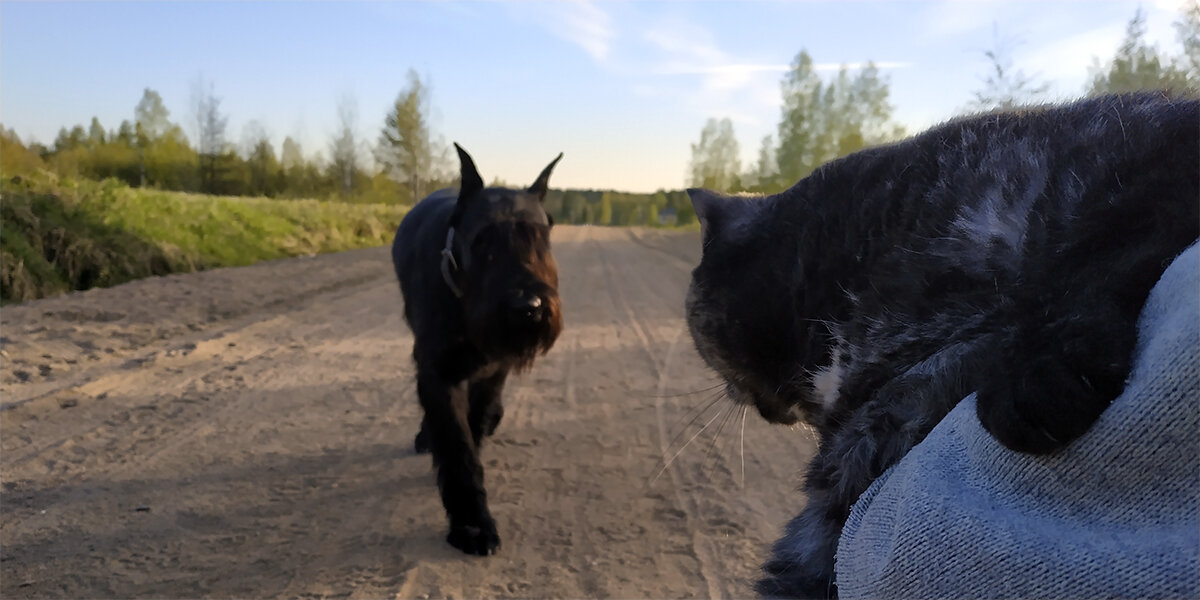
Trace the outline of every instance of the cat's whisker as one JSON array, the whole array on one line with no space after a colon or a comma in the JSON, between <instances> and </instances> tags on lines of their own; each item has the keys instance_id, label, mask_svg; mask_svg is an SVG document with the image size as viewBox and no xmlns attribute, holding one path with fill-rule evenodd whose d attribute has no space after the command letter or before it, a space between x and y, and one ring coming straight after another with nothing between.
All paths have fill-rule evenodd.
<instances>
[{"instance_id":1,"label":"cat's whisker","mask_svg":"<svg viewBox=\"0 0 1200 600\"><path fill-rule=\"evenodd\" d=\"M709 469L708 460L719 438L730 420L730 418L734 412L731 405L726 405L724 411L724 415L713 436L703 458L702 465L702 472ZM715 468L715 461L712 466Z\"/></svg>"},{"instance_id":2,"label":"cat's whisker","mask_svg":"<svg viewBox=\"0 0 1200 600\"><path fill-rule=\"evenodd\" d=\"M657 480L671 465L684 449L711 425L722 413L719 412L693 435L686 443L667 460L663 466L651 480L648 485L653 485Z\"/></svg>"},{"instance_id":3,"label":"cat's whisker","mask_svg":"<svg viewBox=\"0 0 1200 600\"><path fill-rule=\"evenodd\" d=\"M728 441L723 441L714 460L713 467L715 468L718 459L731 459L737 455L736 449L739 444L739 435L732 435L732 431L737 429L739 418L743 419L748 405L742 405L741 412L735 408L730 411L729 423L732 427L731 434L727 436ZM736 477L735 469L730 466L728 470L729 477L735 481Z\"/></svg>"},{"instance_id":4,"label":"cat's whisker","mask_svg":"<svg viewBox=\"0 0 1200 600\"><path fill-rule=\"evenodd\" d=\"M672 398L688 396L711 391L719 388L723 386L725 382L721 381L712 386L692 391L669 394L648 394L644 397L655 398Z\"/></svg>"},{"instance_id":5,"label":"cat's whisker","mask_svg":"<svg viewBox=\"0 0 1200 600\"><path fill-rule=\"evenodd\" d=\"M726 399L726 392L722 389L711 395L701 404L690 409L674 423L668 431L675 431L665 448L659 460L660 470L654 479L647 481L644 489L649 487L666 468L668 468L672 459L668 459L667 455L694 424L701 419L715 406L719 406L720 402ZM718 413L712 416L708 423L703 426L691 437L696 438L721 414L718 408ZM675 455L679 455L692 440L690 439L676 450ZM689 419L687 423L679 425L684 419Z\"/></svg>"},{"instance_id":6,"label":"cat's whisker","mask_svg":"<svg viewBox=\"0 0 1200 600\"><path fill-rule=\"evenodd\" d=\"M689 409L672 427L672 429L685 419L691 416L690 420L676 431L667 445L668 450L674 446L688 429L707 413L712 407L716 405L724 399L724 393L720 392L713 395L701 405L697 408Z\"/></svg>"},{"instance_id":7,"label":"cat's whisker","mask_svg":"<svg viewBox=\"0 0 1200 600\"><path fill-rule=\"evenodd\" d=\"M744 490L745 484L745 461L744 438L744 432L748 406L743 406L742 411L742 417L740 439L741 477L739 483L739 488Z\"/></svg>"}]
</instances>

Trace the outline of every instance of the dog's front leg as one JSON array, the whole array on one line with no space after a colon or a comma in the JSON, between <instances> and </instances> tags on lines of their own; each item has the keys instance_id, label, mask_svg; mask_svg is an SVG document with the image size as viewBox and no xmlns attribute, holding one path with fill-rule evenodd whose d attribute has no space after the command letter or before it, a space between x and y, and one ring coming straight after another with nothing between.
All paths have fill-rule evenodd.
<instances>
[{"instance_id":1,"label":"dog's front leg","mask_svg":"<svg viewBox=\"0 0 1200 600\"><path fill-rule=\"evenodd\" d=\"M501 395L507 375L507 371L502 370L484 379L472 381L469 386L469 407L468 420L473 436L474 442L478 449L485 437L490 436L494 433L503 416L503 405L501 399Z\"/></svg>"},{"instance_id":2,"label":"dog's front leg","mask_svg":"<svg viewBox=\"0 0 1200 600\"><path fill-rule=\"evenodd\" d=\"M451 523L447 542L466 553L484 556L496 553L500 543L495 523L487 506L487 495L483 485L484 473L468 421L468 386L466 380L448 384L435 375L418 374L418 394L424 410L433 457L438 469L438 483L442 501Z\"/></svg>"}]
</instances>

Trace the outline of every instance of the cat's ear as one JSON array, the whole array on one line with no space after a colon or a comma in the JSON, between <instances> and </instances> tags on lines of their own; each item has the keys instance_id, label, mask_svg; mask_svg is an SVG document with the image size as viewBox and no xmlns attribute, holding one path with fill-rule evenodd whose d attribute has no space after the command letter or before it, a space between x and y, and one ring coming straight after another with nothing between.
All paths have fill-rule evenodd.
<instances>
[{"instance_id":1,"label":"cat's ear","mask_svg":"<svg viewBox=\"0 0 1200 600\"><path fill-rule=\"evenodd\" d=\"M548 188L548 181L551 173L558 161L562 158L563 154L560 152L556 158L543 170L535 182L528 188L528 192L538 197L539 201L544 201Z\"/></svg>"},{"instance_id":2,"label":"cat's ear","mask_svg":"<svg viewBox=\"0 0 1200 600\"><path fill-rule=\"evenodd\" d=\"M710 190L699 188L689 188L687 192L692 203L694 211L701 226L703 244L707 246L710 241L716 237L729 235L751 221L757 209L756 199L747 197L731 196Z\"/></svg>"}]
</instances>

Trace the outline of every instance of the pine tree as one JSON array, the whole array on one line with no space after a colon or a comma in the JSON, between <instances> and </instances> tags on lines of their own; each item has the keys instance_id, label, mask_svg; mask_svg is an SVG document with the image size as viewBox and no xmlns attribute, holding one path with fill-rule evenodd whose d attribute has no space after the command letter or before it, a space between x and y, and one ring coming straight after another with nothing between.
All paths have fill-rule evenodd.
<instances>
[{"instance_id":1,"label":"pine tree","mask_svg":"<svg viewBox=\"0 0 1200 600\"><path fill-rule=\"evenodd\" d=\"M1160 54L1156 48L1145 41L1146 25L1145 16L1139 8L1127 25L1125 38L1114 57L1104 66L1094 64L1092 80L1087 91L1088 95L1094 95L1152 89L1165 89L1182 90L1196 87L1196 82L1182 65L1178 66Z\"/></svg>"},{"instance_id":2,"label":"pine tree","mask_svg":"<svg viewBox=\"0 0 1200 600\"><path fill-rule=\"evenodd\" d=\"M97 117L93 117L89 127L88 140L88 144L94 149L105 144L107 136L105 131Z\"/></svg>"}]
</instances>

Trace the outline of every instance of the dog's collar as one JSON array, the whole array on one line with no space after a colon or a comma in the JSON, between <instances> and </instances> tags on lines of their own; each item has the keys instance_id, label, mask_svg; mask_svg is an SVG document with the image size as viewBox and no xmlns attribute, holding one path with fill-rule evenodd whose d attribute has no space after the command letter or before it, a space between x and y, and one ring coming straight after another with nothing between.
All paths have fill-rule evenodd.
<instances>
[{"instance_id":1,"label":"dog's collar","mask_svg":"<svg viewBox=\"0 0 1200 600\"><path fill-rule=\"evenodd\" d=\"M441 256L441 272L444 280L456 297L462 298L464 294L460 287L455 283L454 273L459 271L459 266L453 254L453 249L454 227L452 225L448 230L445 245L440 252Z\"/></svg>"}]
</instances>

